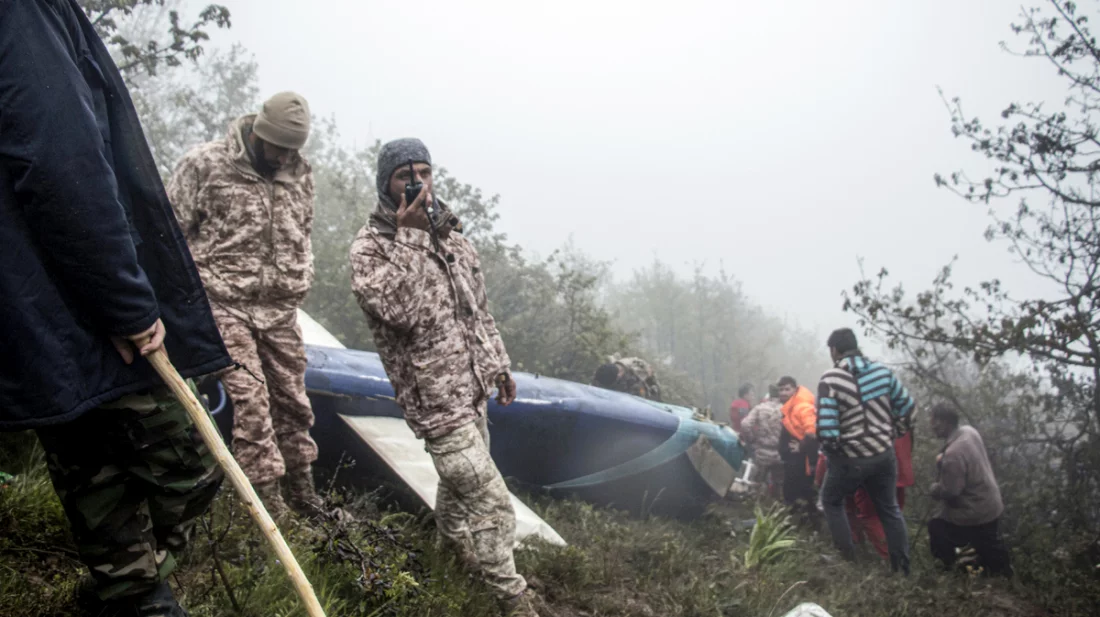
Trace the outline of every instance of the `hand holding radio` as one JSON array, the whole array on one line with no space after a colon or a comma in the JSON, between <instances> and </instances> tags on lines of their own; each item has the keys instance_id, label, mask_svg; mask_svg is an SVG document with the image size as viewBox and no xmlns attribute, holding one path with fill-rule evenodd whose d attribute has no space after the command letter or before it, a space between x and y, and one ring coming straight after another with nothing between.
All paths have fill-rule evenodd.
<instances>
[{"instance_id":1,"label":"hand holding radio","mask_svg":"<svg viewBox=\"0 0 1100 617\"><path fill-rule=\"evenodd\" d=\"M398 227L406 227L429 231L430 227L429 215L425 204L429 193L422 183L416 182L416 192L412 193L409 186L414 183L409 183L400 201L396 215Z\"/></svg>"},{"instance_id":2,"label":"hand holding radio","mask_svg":"<svg viewBox=\"0 0 1100 617\"><path fill-rule=\"evenodd\" d=\"M432 211L431 207L435 205L431 193L423 183L419 181L413 161L407 162L409 169L409 180L406 184L397 213L398 227L410 227L427 231L430 235L434 252L444 258L448 264L453 264L456 259L451 252L444 253L442 249L436 222L433 217L437 215L439 211Z\"/></svg>"},{"instance_id":3,"label":"hand holding radio","mask_svg":"<svg viewBox=\"0 0 1100 617\"><path fill-rule=\"evenodd\" d=\"M412 204L423 191L424 184L419 179L413 162L411 160L407 163L409 170L409 182L405 183L404 196L407 203Z\"/></svg>"}]
</instances>

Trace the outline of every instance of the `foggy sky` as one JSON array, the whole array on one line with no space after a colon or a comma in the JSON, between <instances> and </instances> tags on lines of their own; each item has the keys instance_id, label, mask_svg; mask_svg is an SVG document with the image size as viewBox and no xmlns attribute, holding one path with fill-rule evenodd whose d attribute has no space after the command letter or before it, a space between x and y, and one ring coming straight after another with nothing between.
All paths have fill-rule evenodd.
<instances>
[{"instance_id":1,"label":"foggy sky","mask_svg":"<svg viewBox=\"0 0 1100 617\"><path fill-rule=\"evenodd\" d=\"M948 114L935 88L962 97L968 114L994 120L1007 102L1024 99L1060 101L1066 93L1043 61L1015 58L998 49L999 40L1024 48L1008 25L1019 16L1019 4L1001 1L843 2L647 2L608 0L529 2L448 1L220 0L233 11L233 30L214 36L215 46L241 42L259 61L262 97L288 88L306 95L315 114L334 117L349 145L414 135L426 141L436 162L461 180L502 196L500 228L514 241L543 256L568 241L597 259L612 261L618 279L658 257L687 273L700 261L713 273L723 264L752 298L781 315L823 332L855 321L841 312L839 292L859 279L859 257L871 273L884 265L912 291L927 288L939 267L958 254L962 282L1000 276L1014 290L1035 292L1036 286L1001 246L985 243L986 207L970 205L933 184L932 174L964 168L981 175L987 163L950 135Z\"/></svg>"}]
</instances>

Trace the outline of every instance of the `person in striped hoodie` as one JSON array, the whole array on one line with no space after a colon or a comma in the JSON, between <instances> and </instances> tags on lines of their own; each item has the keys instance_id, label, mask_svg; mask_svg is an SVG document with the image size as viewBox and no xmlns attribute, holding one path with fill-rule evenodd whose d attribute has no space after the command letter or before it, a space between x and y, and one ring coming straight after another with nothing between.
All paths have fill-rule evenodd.
<instances>
[{"instance_id":1,"label":"person in striped hoodie","mask_svg":"<svg viewBox=\"0 0 1100 617\"><path fill-rule=\"evenodd\" d=\"M897 462L894 450L894 440L908 433L915 404L911 396L890 369L865 357L859 349L856 336L850 328L833 331L827 342L835 366L822 376L818 388L817 439L828 460L828 471L822 487L822 501L826 519L835 545L846 559L854 561L856 556L845 508L845 500L861 488L865 489L883 525L892 569L909 575L909 546L906 526L896 498Z\"/></svg>"}]
</instances>

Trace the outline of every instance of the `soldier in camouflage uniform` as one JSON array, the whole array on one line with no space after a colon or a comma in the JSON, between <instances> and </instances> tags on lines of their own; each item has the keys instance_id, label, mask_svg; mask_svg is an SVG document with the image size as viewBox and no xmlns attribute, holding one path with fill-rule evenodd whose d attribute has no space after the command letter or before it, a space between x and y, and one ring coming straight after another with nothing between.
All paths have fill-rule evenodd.
<instances>
[{"instance_id":1,"label":"soldier in camouflage uniform","mask_svg":"<svg viewBox=\"0 0 1100 617\"><path fill-rule=\"evenodd\" d=\"M513 555L516 522L507 487L489 452L485 417L487 404L495 385L499 390L498 401L506 406L515 399L515 383L510 376L510 361L492 315L488 312L485 286L476 249L460 233L460 223L432 193L431 155L419 140L405 139L388 143L380 151L377 182L379 204L351 246L352 285L409 426L425 442L440 477L435 514L440 533L461 551L464 562L474 563L509 615L537 616L524 578L516 573ZM412 204L405 203L404 185L418 178L425 186ZM435 204L431 215L438 233L433 236L425 204Z\"/></svg>"},{"instance_id":2,"label":"soldier in camouflage uniform","mask_svg":"<svg viewBox=\"0 0 1100 617\"><path fill-rule=\"evenodd\" d=\"M146 393L127 395L60 427L47 427L36 431L47 454L47 465L71 525L73 536L81 556L99 585L99 595L110 598L162 578L175 568L177 555L186 546L198 516L205 512L221 484L222 474L183 407L167 387L157 387Z\"/></svg>"},{"instance_id":3,"label":"soldier in camouflage uniform","mask_svg":"<svg viewBox=\"0 0 1100 617\"><path fill-rule=\"evenodd\" d=\"M182 157L167 190L209 296L217 323L231 355L248 370L225 373L222 379L234 407L233 454L272 514L279 518L288 511L279 486L284 476L290 507L309 517L323 505L315 490L311 467L317 456L317 447L309 433L315 419L305 389L306 353L296 314L313 281L313 258L310 239L313 216L313 177L309 163L298 153L309 135L310 117L306 101L295 93L283 92L266 101L260 113L236 120L223 140L200 145Z\"/></svg>"},{"instance_id":4,"label":"soldier in camouflage uniform","mask_svg":"<svg viewBox=\"0 0 1100 617\"><path fill-rule=\"evenodd\" d=\"M657 402L661 401L660 387L652 367L645 361L639 358L633 357L619 359L612 357L610 362L599 367L594 376L592 385L603 388L631 394Z\"/></svg>"},{"instance_id":5,"label":"soldier in camouflage uniform","mask_svg":"<svg viewBox=\"0 0 1100 617\"><path fill-rule=\"evenodd\" d=\"M771 495L778 496L782 494L782 486L784 471L784 466L778 452L778 447L782 426L782 405L779 401L778 386L772 384L769 388L768 398L752 408L742 422L739 437L744 444L752 448L753 463L758 467L757 476L767 483Z\"/></svg>"},{"instance_id":6,"label":"soldier in camouflage uniform","mask_svg":"<svg viewBox=\"0 0 1100 617\"><path fill-rule=\"evenodd\" d=\"M180 403L173 398L150 364L135 356L166 350L185 379L210 373L231 365L195 268L187 250L121 74L76 0L19 0L0 7L0 254L0 430L35 429L45 452L51 478L66 513L80 558L89 567L92 582L78 600L90 614L135 617L186 617L166 581L191 534L196 518L208 509L222 476Z\"/></svg>"}]
</instances>

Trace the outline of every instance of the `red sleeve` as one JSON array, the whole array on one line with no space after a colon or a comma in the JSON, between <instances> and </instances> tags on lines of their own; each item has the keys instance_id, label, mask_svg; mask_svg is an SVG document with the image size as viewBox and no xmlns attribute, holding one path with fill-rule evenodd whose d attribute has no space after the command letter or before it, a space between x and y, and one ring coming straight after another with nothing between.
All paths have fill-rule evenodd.
<instances>
[{"instance_id":1,"label":"red sleeve","mask_svg":"<svg viewBox=\"0 0 1100 617\"><path fill-rule=\"evenodd\" d=\"M823 453L819 453L815 471L815 484L820 486L823 482L827 469L827 459Z\"/></svg>"},{"instance_id":2,"label":"red sleeve","mask_svg":"<svg viewBox=\"0 0 1100 617\"><path fill-rule=\"evenodd\" d=\"M738 399L732 402L730 408L730 420L731 425L735 431L740 432L742 429L742 411L747 415L747 413L749 408L746 400Z\"/></svg>"},{"instance_id":3,"label":"red sleeve","mask_svg":"<svg viewBox=\"0 0 1100 617\"><path fill-rule=\"evenodd\" d=\"M915 482L912 463L912 430L895 441L895 452L897 460L897 481L896 486L901 487L913 486Z\"/></svg>"}]
</instances>

